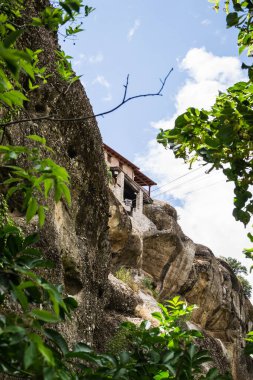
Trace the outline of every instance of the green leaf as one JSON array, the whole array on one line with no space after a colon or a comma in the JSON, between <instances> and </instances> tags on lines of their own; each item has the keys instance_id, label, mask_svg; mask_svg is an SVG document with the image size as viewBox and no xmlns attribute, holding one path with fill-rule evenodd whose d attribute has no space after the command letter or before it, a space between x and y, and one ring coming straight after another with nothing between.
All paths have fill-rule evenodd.
<instances>
[{"instance_id":1,"label":"green leaf","mask_svg":"<svg viewBox=\"0 0 253 380\"><path fill-rule=\"evenodd\" d=\"M26 349L24 355L24 368L27 369L35 362L37 356L37 352L35 344L32 342L31 341L29 345Z\"/></svg>"},{"instance_id":2,"label":"green leaf","mask_svg":"<svg viewBox=\"0 0 253 380\"><path fill-rule=\"evenodd\" d=\"M68 205L70 206L71 204L71 196L69 188L63 183L61 183L62 194L65 199L66 200Z\"/></svg>"},{"instance_id":3,"label":"green leaf","mask_svg":"<svg viewBox=\"0 0 253 380\"><path fill-rule=\"evenodd\" d=\"M232 12L234 13L229 13L226 18L227 26L227 27L231 27L237 25L239 21L238 13L236 12Z\"/></svg>"},{"instance_id":4,"label":"green leaf","mask_svg":"<svg viewBox=\"0 0 253 380\"><path fill-rule=\"evenodd\" d=\"M18 234L14 235L12 235L8 236L6 244L7 248L8 246L9 252L13 255L11 256L15 256L21 251L22 247L22 239L20 235Z\"/></svg>"},{"instance_id":5,"label":"green leaf","mask_svg":"<svg viewBox=\"0 0 253 380\"><path fill-rule=\"evenodd\" d=\"M28 206L26 213L26 218L27 222L31 222L30 221L35 215L38 209L38 205L37 200L33 197L32 197L29 199Z\"/></svg>"},{"instance_id":6,"label":"green leaf","mask_svg":"<svg viewBox=\"0 0 253 380\"><path fill-rule=\"evenodd\" d=\"M47 199L50 191L53 185L54 181L51 179L46 179L43 181L44 185L44 194L46 199Z\"/></svg>"},{"instance_id":7,"label":"green leaf","mask_svg":"<svg viewBox=\"0 0 253 380\"><path fill-rule=\"evenodd\" d=\"M67 297L63 299L63 300L65 304L69 310L75 310L78 306L78 302L72 297Z\"/></svg>"},{"instance_id":8,"label":"green leaf","mask_svg":"<svg viewBox=\"0 0 253 380\"><path fill-rule=\"evenodd\" d=\"M44 206L40 205L38 209L39 225L41 228L44 224L45 220L45 210Z\"/></svg>"},{"instance_id":9,"label":"green leaf","mask_svg":"<svg viewBox=\"0 0 253 380\"><path fill-rule=\"evenodd\" d=\"M28 83L29 85L29 90L32 90L30 91L37 89L35 88L39 88L39 85L33 85L31 80L29 79Z\"/></svg>"},{"instance_id":10,"label":"green leaf","mask_svg":"<svg viewBox=\"0 0 253 380\"><path fill-rule=\"evenodd\" d=\"M22 290L20 288L13 285L12 292L17 300L18 300L22 308L25 312L28 310L28 304L29 306L28 300L26 296Z\"/></svg>"},{"instance_id":11,"label":"green leaf","mask_svg":"<svg viewBox=\"0 0 253 380\"><path fill-rule=\"evenodd\" d=\"M42 20L40 19L42 18L34 17L32 19L32 25L37 26L42 26L43 24Z\"/></svg>"},{"instance_id":12,"label":"green leaf","mask_svg":"<svg viewBox=\"0 0 253 380\"><path fill-rule=\"evenodd\" d=\"M60 321L58 316L50 312L45 310L35 309L30 312L30 314L31 316L42 321L50 323L56 323Z\"/></svg>"},{"instance_id":13,"label":"green leaf","mask_svg":"<svg viewBox=\"0 0 253 380\"><path fill-rule=\"evenodd\" d=\"M104 365L103 364L103 362L98 358L96 356L93 352L87 353L89 352L70 352L65 355L66 358L77 358L82 359L88 362L92 362L97 364L100 366Z\"/></svg>"},{"instance_id":14,"label":"green leaf","mask_svg":"<svg viewBox=\"0 0 253 380\"><path fill-rule=\"evenodd\" d=\"M20 65L23 70L34 80L35 80L35 74L34 67L28 62L24 60L21 60ZM36 88L40 87L38 85L37 86L33 86L32 89ZM30 85L31 82L29 78L29 90L30 88L31 90Z\"/></svg>"},{"instance_id":15,"label":"green leaf","mask_svg":"<svg viewBox=\"0 0 253 380\"><path fill-rule=\"evenodd\" d=\"M43 137L36 135L29 135L25 137L29 138L28 139L41 143L42 145L46 145L46 139Z\"/></svg>"},{"instance_id":16,"label":"green leaf","mask_svg":"<svg viewBox=\"0 0 253 380\"><path fill-rule=\"evenodd\" d=\"M3 42L3 43L5 47L5 48L9 48L11 45L15 43L17 39L23 32L23 30L17 30L15 31L14 31L7 36Z\"/></svg>"},{"instance_id":17,"label":"green leaf","mask_svg":"<svg viewBox=\"0 0 253 380\"><path fill-rule=\"evenodd\" d=\"M61 198L62 194L62 188L60 183L58 182L56 182L55 187L55 191L54 198L56 202L59 202Z\"/></svg>"},{"instance_id":18,"label":"green leaf","mask_svg":"<svg viewBox=\"0 0 253 380\"><path fill-rule=\"evenodd\" d=\"M47 329L44 330L46 337L53 341L60 349L61 351L64 355L68 353L69 351L67 343L61 334L55 330L47 328Z\"/></svg>"},{"instance_id":19,"label":"green leaf","mask_svg":"<svg viewBox=\"0 0 253 380\"><path fill-rule=\"evenodd\" d=\"M20 285L18 286L19 290L21 290L36 286L34 282L30 281L22 281Z\"/></svg>"},{"instance_id":20,"label":"green leaf","mask_svg":"<svg viewBox=\"0 0 253 380\"><path fill-rule=\"evenodd\" d=\"M86 5L85 8L85 17L86 17L92 12L96 9L92 7L90 7Z\"/></svg>"},{"instance_id":21,"label":"green leaf","mask_svg":"<svg viewBox=\"0 0 253 380\"><path fill-rule=\"evenodd\" d=\"M76 345L73 351L74 352L82 352L89 353L94 351L90 346L84 343L80 343L76 344Z\"/></svg>"},{"instance_id":22,"label":"green leaf","mask_svg":"<svg viewBox=\"0 0 253 380\"><path fill-rule=\"evenodd\" d=\"M119 353L120 363L123 365L127 364L129 361L131 357L130 353L125 351Z\"/></svg>"},{"instance_id":23,"label":"green leaf","mask_svg":"<svg viewBox=\"0 0 253 380\"><path fill-rule=\"evenodd\" d=\"M27 236L24 240L23 245L23 249L31 245L36 244L39 240L39 235L38 233L34 233L32 234Z\"/></svg>"},{"instance_id":24,"label":"green leaf","mask_svg":"<svg viewBox=\"0 0 253 380\"><path fill-rule=\"evenodd\" d=\"M24 328L20 326L11 325L7 326L4 330L4 332L9 333L17 334L25 336L26 332L25 328ZM3 316L1 314L1 322ZM6 320L5 321L6 323Z\"/></svg>"},{"instance_id":25,"label":"green leaf","mask_svg":"<svg viewBox=\"0 0 253 380\"><path fill-rule=\"evenodd\" d=\"M162 362L165 364L171 361L174 357L175 353L172 351L168 351L170 352L165 353L163 357L162 358Z\"/></svg>"},{"instance_id":26,"label":"green leaf","mask_svg":"<svg viewBox=\"0 0 253 380\"><path fill-rule=\"evenodd\" d=\"M70 6L65 2L64 1L60 1L59 3L61 6L67 13L71 18L73 17L72 10Z\"/></svg>"},{"instance_id":27,"label":"green leaf","mask_svg":"<svg viewBox=\"0 0 253 380\"><path fill-rule=\"evenodd\" d=\"M38 351L41 353L45 360L49 365L54 366L55 364L55 363L52 351L44 345L43 341L42 341L41 337L36 334L33 333L29 335L31 340L32 340L37 347Z\"/></svg>"}]
</instances>

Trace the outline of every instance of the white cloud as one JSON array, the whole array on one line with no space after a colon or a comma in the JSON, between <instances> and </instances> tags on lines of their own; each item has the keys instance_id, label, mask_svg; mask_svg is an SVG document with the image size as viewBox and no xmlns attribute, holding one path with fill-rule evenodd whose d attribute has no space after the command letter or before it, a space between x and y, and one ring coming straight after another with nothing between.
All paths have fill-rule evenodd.
<instances>
[{"instance_id":1,"label":"white cloud","mask_svg":"<svg viewBox=\"0 0 253 380\"><path fill-rule=\"evenodd\" d=\"M201 25L207 26L211 24L211 21L208 19L204 19L201 21Z\"/></svg>"},{"instance_id":2,"label":"white cloud","mask_svg":"<svg viewBox=\"0 0 253 380\"><path fill-rule=\"evenodd\" d=\"M97 77L93 80L92 84L94 85L97 84L107 89L107 94L102 99L102 101L107 102L111 102L112 98L112 95L109 89L110 89L111 85L103 75L97 75Z\"/></svg>"},{"instance_id":3,"label":"white cloud","mask_svg":"<svg viewBox=\"0 0 253 380\"><path fill-rule=\"evenodd\" d=\"M131 41L136 32L140 26L140 20L138 19L137 18L134 22L134 24L130 29L128 32L127 37L128 40Z\"/></svg>"},{"instance_id":4,"label":"white cloud","mask_svg":"<svg viewBox=\"0 0 253 380\"><path fill-rule=\"evenodd\" d=\"M103 75L97 75L97 77L93 80L92 84L98 84L106 88L110 88L110 84Z\"/></svg>"},{"instance_id":5,"label":"white cloud","mask_svg":"<svg viewBox=\"0 0 253 380\"><path fill-rule=\"evenodd\" d=\"M112 95L110 92L106 95L108 96L105 96L102 100L106 102L110 102L112 99Z\"/></svg>"},{"instance_id":6,"label":"white cloud","mask_svg":"<svg viewBox=\"0 0 253 380\"><path fill-rule=\"evenodd\" d=\"M154 140L150 142L145 155L137 157L136 162L138 166L152 178L156 180L162 188L153 192L153 198L168 200L177 207L180 218L179 222L185 233L197 243L205 244L213 251L216 256L231 256L237 258L247 266L251 265L251 261L244 259L242 249L250 245L246 235L246 231L241 223L235 221L232 215L233 205L233 184L226 183L222 173L215 171L208 175L203 172L208 169L204 167L199 169L196 164L191 172L182 159L175 159L172 151L166 150ZM219 57L207 52L204 48L198 49L190 49L179 65L181 69L189 75L175 97L175 103L176 113L168 120L161 120L155 123L151 123L152 127L167 129L172 126L176 117L188 107L211 107L219 90L223 91L235 82L245 79L238 59L233 57ZM180 180L173 181L180 176L184 176ZM253 282L253 274L249 277Z\"/></svg>"},{"instance_id":7,"label":"white cloud","mask_svg":"<svg viewBox=\"0 0 253 380\"><path fill-rule=\"evenodd\" d=\"M84 63L92 64L96 64L101 63L104 59L104 57L102 53L100 52L94 55L91 55L79 54L78 59L73 61L73 66L79 67L80 66Z\"/></svg>"},{"instance_id":8,"label":"white cloud","mask_svg":"<svg viewBox=\"0 0 253 380\"><path fill-rule=\"evenodd\" d=\"M180 66L183 70L187 71L190 78L196 82L204 83L202 81L217 81L221 87L233 84L236 81L243 79L241 68L240 70L241 64L238 58L226 56L222 57L216 56L211 53L206 51L205 48L194 48L189 50L185 57L182 61Z\"/></svg>"},{"instance_id":9,"label":"white cloud","mask_svg":"<svg viewBox=\"0 0 253 380\"><path fill-rule=\"evenodd\" d=\"M96 55L90 56L88 58L88 62L92 64L94 64L101 63L104 59L104 57L102 53L97 53Z\"/></svg>"}]
</instances>

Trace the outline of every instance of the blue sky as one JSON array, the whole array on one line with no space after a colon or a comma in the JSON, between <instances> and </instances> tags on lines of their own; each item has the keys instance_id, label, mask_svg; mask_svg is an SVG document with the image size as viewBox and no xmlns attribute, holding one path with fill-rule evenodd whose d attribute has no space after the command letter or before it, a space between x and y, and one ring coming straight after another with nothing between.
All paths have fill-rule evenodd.
<instances>
[{"instance_id":1,"label":"blue sky","mask_svg":"<svg viewBox=\"0 0 253 380\"><path fill-rule=\"evenodd\" d=\"M245 229L232 218L233 187L224 180L222 173L205 174L203 168L189 174L188 166L181 161L174 158L171 152L165 151L154 139L160 127L167 128L173 126L173 120L189 106L210 107L219 90L223 91L235 82L244 79L245 73L241 71L236 42L236 30L226 29L225 14L222 8L217 15L208 0L183 0L179 1L159 0L107 0L101 1L95 0L90 3L96 9L84 22L85 31L78 35L78 40L62 42L63 49L73 57L73 68L81 78L95 113L100 113L116 106L122 99L126 77L130 75L128 95L157 91L160 86L160 78L164 77L173 66L174 70L168 81L162 97L154 97L137 100L127 104L115 112L97 120L105 142L137 165L163 188L153 192L153 197L170 201L177 209L180 216L180 223L185 233L195 241L209 246L217 256L234 256L249 265L248 261L243 260L242 249L249 245ZM182 179L174 180L187 173Z\"/></svg>"},{"instance_id":2,"label":"blue sky","mask_svg":"<svg viewBox=\"0 0 253 380\"><path fill-rule=\"evenodd\" d=\"M178 88L184 81L185 75L178 67L178 63L185 55L190 48L204 46L209 50L218 55L237 55L237 49L235 39L235 33L231 30L226 30L224 12L216 13L212 10L212 5L206 0L187 0L179 1L157 0L128 0L124 2L114 0L98 1L90 2L96 9L84 22L85 33L79 34L74 46L72 40L62 43L64 49L68 51L74 58L73 65L77 73L81 75L88 95L96 113L106 110L120 102L122 98L123 88L127 74L130 74L129 95L148 92L156 90L160 85L159 79L164 77L171 67L175 69L168 81L162 97L141 99L128 104L113 114L97 119L105 142L133 160L135 154L144 150L148 140L156 133L149 126L151 121L155 121L165 117L169 117L174 111L173 98Z\"/></svg>"}]
</instances>

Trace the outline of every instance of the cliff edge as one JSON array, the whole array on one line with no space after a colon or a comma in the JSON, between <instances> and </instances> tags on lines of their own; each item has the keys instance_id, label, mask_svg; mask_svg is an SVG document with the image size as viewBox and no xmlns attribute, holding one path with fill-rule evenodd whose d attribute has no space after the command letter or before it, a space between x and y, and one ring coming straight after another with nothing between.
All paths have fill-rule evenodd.
<instances>
[{"instance_id":1,"label":"cliff edge","mask_svg":"<svg viewBox=\"0 0 253 380\"><path fill-rule=\"evenodd\" d=\"M179 295L189 303L197 306L193 313L191 322L204 333L206 343L209 349L216 357L216 365L222 369L230 367L234 379L238 380L243 378L248 380L253 379L253 369L252 360L243 354L243 348L245 344L243 339L248 331L252 329L253 319L253 307L249 299L244 296L242 286L227 263L221 259L215 257L210 249L200 244L196 244L184 234L177 221L177 212L172 206L164 202L155 200L152 204L145 205L144 214L135 219L129 216L122 205L110 194L110 208L111 212L109 236L111 242L113 269L115 273L122 265L140 276L147 276L153 284L159 300L163 300Z\"/></svg>"}]
</instances>

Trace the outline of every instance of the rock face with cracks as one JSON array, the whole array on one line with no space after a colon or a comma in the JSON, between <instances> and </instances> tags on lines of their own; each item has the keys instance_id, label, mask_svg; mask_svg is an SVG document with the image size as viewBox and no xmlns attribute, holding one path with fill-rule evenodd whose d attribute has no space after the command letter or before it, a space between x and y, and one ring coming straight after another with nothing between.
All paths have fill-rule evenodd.
<instances>
[{"instance_id":1,"label":"rock face with cracks","mask_svg":"<svg viewBox=\"0 0 253 380\"><path fill-rule=\"evenodd\" d=\"M124 208L121 204L116 198L112 192L110 192L110 208L109 231L109 239L111 247L112 259L112 264L115 270L121 266L131 267L136 268L140 267L141 263L142 253L142 238L139 231L133 223L133 220L131 220Z\"/></svg>"},{"instance_id":2,"label":"rock face with cracks","mask_svg":"<svg viewBox=\"0 0 253 380\"><path fill-rule=\"evenodd\" d=\"M107 179L103 153L101 136L94 118L84 122L55 122L49 121L29 122L7 128L5 134L4 143L16 145L27 145L26 135L37 134L46 138L48 144L54 151L53 159L59 164L65 167L70 174L71 184L72 206L68 207L63 201L56 204L51 200L45 225L41 233L40 246L45 254L56 263L56 269L50 273L50 281L59 284L64 284L66 293L75 297L79 303L79 307L72 321L64 326L64 332L70 343L82 340L92 344L95 327L100 323L105 302L110 255L108 241L108 216L109 212ZM29 48L33 50L42 49L43 51L40 55L41 65L46 65L48 70L51 74L47 84L42 84L40 88L32 92L23 114L17 117L38 117L51 114L63 119L75 118L94 115L91 106L80 81L70 84L59 77L55 65L56 59L55 52L59 47L56 34L45 28L28 28L19 39L19 47L24 48ZM50 2L46 0L35 1L29 0L26 4L26 11L23 17L24 21L29 21L31 17L37 16L42 9ZM14 204L13 212L18 214ZM22 214L19 214L21 223Z\"/></svg>"},{"instance_id":3,"label":"rock face with cracks","mask_svg":"<svg viewBox=\"0 0 253 380\"><path fill-rule=\"evenodd\" d=\"M215 359L218 366L231 369L235 380L244 379L251 380L253 376L253 367L252 360L243 354L244 338L248 331L252 329L253 319L253 308L249 300L244 296L242 286L227 263L220 259L216 258L210 249L200 244L196 244L184 234L178 223L176 210L167 203L155 200L152 204L146 205L144 211L145 215L150 221L149 228L139 230L139 237L144 240L140 259L141 265L140 270L152 276L160 299L168 299L177 294L182 296L188 302L199 307L193 311L192 323L204 332L206 338L204 346L214 353L219 352ZM131 256L128 260L128 267L131 268L131 260L140 254L139 250L136 254L127 249L127 236L121 243L121 251ZM120 254L118 257L117 266L126 265L127 261L126 257L121 261ZM111 236L112 245L116 230ZM131 235L131 229L128 234Z\"/></svg>"}]
</instances>

